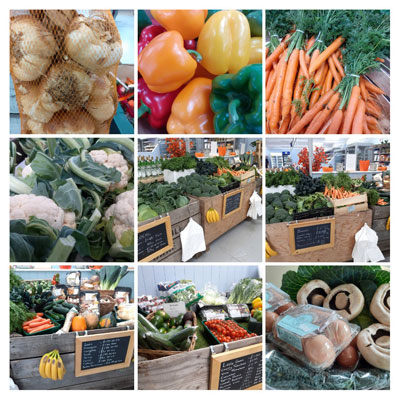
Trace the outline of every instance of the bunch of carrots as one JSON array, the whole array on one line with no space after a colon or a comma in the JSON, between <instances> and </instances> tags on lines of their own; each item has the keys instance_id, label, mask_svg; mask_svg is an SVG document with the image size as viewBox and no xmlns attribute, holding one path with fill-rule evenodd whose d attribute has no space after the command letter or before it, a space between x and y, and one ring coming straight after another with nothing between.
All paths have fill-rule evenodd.
<instances>
[{"instance_id":1,"label":"bunch of carrots","mask_svg":"<svg viewBox=\"0 0 400 400\"><path fill-rule=\"evenodd\" d=\"M267 47L265 64L266 134L359 134L382 133L379 122L383 115L379 100L379 96L385 92L363 76L347 72L342 50L346 50L346 38L340 34L329 44L321 45L320 35L306 35L307 21L298 30L296 25L292 31L283 38L276 47L272 46ZM382 59L374 57L374 61L384 62ZM303 20L307 20L306 15Z\"/></svg>"},{"instance_id":2,"label":"bunch of carrots","mask_svg":"<svg viewBox=\"0 0 400 400\"><path fill-rule=\"evenodd\" d=\"M329 188L326 185L324 193L324 196L328 197L332 199L344 199L359 196L359 193L352 192L345 190L342 186L341 188L337 188L333 187Z\"/></svg>"},{"instance_id":3,"label":"bunch of carrots","mask_svg":"<svg viewBox=\"0 0 400 400\"><path fill-rule=\"evenodd\" d=\"M55 326L50 319L47 319L43 318L43 313L37 313L35 318L32 319L23 323L22 327L25 332L31 334L39 332L45 330L49 329Z\"/></svg>"},{"instance_id":4,"label":"bunch of carrots","mask_svg":"<svg viewBox=\"0 0 400 400\"><path fill-rule=\"evenodd\" d=\"M246 171L244 170L240 170L236 171L228 169L224 167L220 168L220 166L217 170L217 175L220 176L224 174L225 173L229 173L234 176L239 176L246 173Z\"/></svg>"},{"instance_id":5,"label":"bunch of carrots","mask_svg":"<svg viewBox=\"0 0 400 400\"><path fill-rule=\"evenodd\" d=\"M384 199L380 198L377 202L378 205L383 206L388 204Z\"/></svg>"}]
</instances>

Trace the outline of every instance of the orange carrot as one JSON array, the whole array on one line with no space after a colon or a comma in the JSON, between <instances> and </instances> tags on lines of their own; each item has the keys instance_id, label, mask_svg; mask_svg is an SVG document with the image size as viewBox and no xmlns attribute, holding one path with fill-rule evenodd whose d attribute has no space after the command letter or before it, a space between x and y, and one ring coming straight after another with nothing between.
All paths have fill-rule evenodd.
<instances>
[{"instance_id":1,"label":"orange carrot","mask_svg":"<svg viewBox=\"0 0 400 400\"><path fill-rule=\"evenodd\" d=\"M367 116L366 119L367 123L371 125L376 126L378 123L377 119L371 116Z\"/></svg>"},{"instance_id":2,"label":"orange carrot","mask_svg":"<svg viewBox=\"0 0 400 400\"><path fill-rule=\"evenodd\" d=\"M305 52L302 48L299 53L299 60L302 74L306 77L307 80L309 80L309 75L307 66L305 56Z\"/></svg>"},{"instance_id":3,"label":"orange carrot","mask_svg":"<svg viewBox=\"0 0 400 400\"><path fill-rule=\"evenodd\" d=\"M365 104L364 100L360 99L359 99L354 117L353 119L351 133L354 134L362 134L363 132L363 123L365 112Z\"/></svg>"},{"instance_id":4,"label":"orange carrot","mask_svg":"<svg viewBox=\"0 0 400 400\"><path fill-rule=\"evenodd\" d=\"M282 40L282 41L275 49L270 56L266 59L265 64L265 70L267 70L271 68L274 61L277 61L287 46L287 41L286 43L287 36L286 38Z\"/></svg>"},{"instance_id":5,"label":"orange carrot","mask_svg":"<svg viewBox=\"0 0 400 400\"><path fill-rule=\"evenodd\" d=\"M278 131L279 134L286 134L287 132L290 121L290 114L287 114L284 118Z\"/></svg>"},{"instance_id":6,"label":"orange carrot","mask_svg":"<svg viewBox=\"0 0 400 400\"><path fill-rule=\"evenodd\" d=\"M318 69L335 51L343 44L344 40L340 35L336 40L330 44L318 57L312 65L311 63L310 70L310 74Z\"/></svg>"},{"instance_id":7,"label":"orange carrot","mask_svg":"<svg viewBox=\"0 0 400 400\"><path fill-rule=\"evenodd\" d=\"M384 94L384 91L380 88L375 85L366 79L364 80L366 88L369 91L377 94L380 95Z\"/></svg>"},{"instance_id":8,"label":"orange carrot","mask_svg":"<svg viewBox=\"0 0 400 400\"><path fill-rule=\"evenodd\" d=\"M42 325L38 327L31 329L30 328L27 332L31 334L34 333L44 330L54 327L54 324L50 323L51 324L43 325Z\"/></svg>"},{"instance_id":9,"label":"orange carrot","mask_svg":"<svg viewBox=\"0 0 400 400\"><path fill-rule=\"evenodd\" d=\"M288 114L289 114L292 100L294 82L295 82L297 72L299 63L299 49L294 49L291 54L288 61L287 65L287 69L283 86L281 105L282 109L282 119L285 119Z\"/></svg>"},{"instance_id":10,"label":"orange carrot","mask_svg":"<svg viewBox=\"0 0 400 400\"><path fill-rule=\"evenodd\" d=\"M360 85L360 89L361 95L364 101L367 101L369 96L365 84L365 79L362 77L361 76L359 81Z\"/></svg>"},{"instance_id":11,"label":"orange carrot","mask_svg":"<svg viewBox=\"0 0 400 400\"><path fill-rule=\"evenodd\" d=\"M326 63L323 63L320 68L316 71L314 79L316 85L319 85L323 83L323 79L324 75L326 76L327 69L328 67Z\"/></svg>"},{"instance_id":12,"label":"orange carrot","mask_svg":"<svg viewBox=\"0 0 400 400\"><path fill-rule=\"evenodd\" d=\"M319 49L315 49L312 54L311 57L309 71L310 76L311 74L311 67L320 54L320 53Z\"/></svg>"},{"instance_id":13,"label":"orange carrot","mask_svg":"<svg viewBox=\"0 0 400 400\"><path fill-rule=\"evenodd\" d=\"M337 92L330 98L329 102L323 110L322 110L320 115L314 119L313 124L307 129L306 133L314 134L318 133L319 130L323 125L329 116L339 100L340 96L341 95Z\"/></svg>"},{"instance_id":14,"label":"orange carrot","mask_svg":"<svg viewBox=\"0 0 400 400\"><path fill-rule=\"evenodd\" d=\"M359 86L354 86L351 93L349 102L347 108L346 113L343 124L342 133L346 134L350 134L352 131L352 124L359 100L360 93L360 89Z\"/></svg>"},{"instance_id":15,"label":"orange carrot","mask_svg":"<svg viewBox=\"0 0 400 400\"><path fill-rule=\"evenodd\" d=\"M272 103L270 123L270 127L272 132L276 132L278 128L278 124L280 120L281 112L281 101L283 89L286 73L287 67L287 63L285 60L287 51L285 51L277 67L277 76L275 93L272 99Z\"/></svg>"},{"instance_id":16,"label":"orange carrot","mask_svg":"<svg viewBox=\"0 0 400 400\"><path fill-rule=\"evenodd\" d=\"M333 115L331 124L327 132L327 134L338 134L342 122L343 116L343 111L341 110L337 110Z\"/></svg>"},{"instance_id":17,"label":"orange carrot","mask_svg":"<svg viewBox=\"0 0 400 400\"><path fill-rule=\"evenodd\" d=\"M334 94L334 92L331 88L331 90L321 97L315 105L305 113L303 117L292 127L288 133L290 134L294 134L303 133L302 131L313 119L318 112L322 110L322 109L329 101Z\"/></svg>"},{"instance_id":18,"label":"orange carrot","mask_svg":"<svg viewBox=\"0 0 400 400\"><path fill-rule=\"evenodd\" d=\"M343 78L345 75L343 67L340 61L339 60L338 56L336 54L332 54L331 56L337 70L341 76Z\"/></svg>"},{"instance_id":19,"label":"orange carrot","mask_svg":"<svg viewBox=\"0 0 400 400\"><path fill-rule=\"evenodd\" d=\"M277 73L277 72L276 68L269 77L266 88L266 92L265 94L266 100L269 100L275 85Z\"/></svg>"},{"instance_id":20,"label":"orange carrot","mask_svg":"<svg viewBox=\"0 0 400 400\"><path fill-rule=\"evenodd\" d=\"M324 80L322 95L331 89L332 85L333 74L332 73L330 69L329 69L326 75L325 82Z\"/></svg>"},{"instance_id":21,"label":"orange carrot","mask_svg":"<svg viewBox=\"0 0 400 400\"><path fill-rule=\"evenodd\" d=\"M314 127L317 122L319 119L323 111L322 110L318 112L314 118L310 123L307 128L305 132L306 134L310 133L310 129L312 131L314 131Z\"/></svg>"},{"instance_id":22,"label":"orange carrot","mask_svg":"<svg viewBox=\"0 0 400 400\"><path fill-rule=\"evenodd\" d=\"M334 79L335 79L336 83L339 84L341 80L341 76L338 72L337 70L334 62L332 56L328 58L328 61L329 67Z\"/></svg>"},{"instance_id":23,"label":"orange carrot","mask_svg":"<svg viewBox=\"0 0 400 400\"><path fill-rule=\"evenodd\" d=\"M28 329L34 328L36 327L50 323L51 321L52 320L49 319L45 320L29 324L28 327Z\"/></svg>"},{"instance_id":24,"label":"orange carrot","mask_svg":"<svg viewBox=\"0 0 400 400\"><path fill-rule=\"evenodd\" d=\"M309 109L311 109L315 104L321 96L322 92L322 83L317 85L319 86L314 89L317 89L312 92L309 104ZM323 82L326 76L327 71L329 67L328 67L326 63L320 68L324 67L323 68L323 70L321 76L317 78L317 75L315 79L317 80L317 79ZM319 70L317 73L318 74Z\"/></svg>"},{"instance_id":25,"label":"orange carrot","mask_svg":"<svg viewBox=\"0 0 400 400\"><path fill-rule=\"evenodd\" d=\"M365 134L369 134L371 133L368 127L367 121L366 118L367 117L365 113L364 115L363 122L363 133Z\"/></svg>"}]
</instances>

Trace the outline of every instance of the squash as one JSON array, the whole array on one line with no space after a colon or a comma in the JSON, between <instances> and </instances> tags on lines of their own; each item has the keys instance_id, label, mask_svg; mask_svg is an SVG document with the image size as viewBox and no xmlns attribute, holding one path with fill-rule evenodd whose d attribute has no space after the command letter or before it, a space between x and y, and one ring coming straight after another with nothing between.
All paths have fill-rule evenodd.
<instances>
[{"instance_id":1,"label":"squash","mask_svg":"<svg viewBox=\"0 0 400 400\"><path fill-rule=\"evenodd\" d=\"M101 317L99 323L99 327L102 328L106 328L115 327L116 325L116 319L114 311L109 313Z\"/></svg>"},{"instance_id":2,"label":"squash","mask_svg":"<svg viewBox=\"0 0 400 400\"><path fill-rule=\"evenodd\" d=\"M97 314L92 312L89 312L84 315L87 327L87 329L96 329L99 323L99 318Z\"/></svg>"},{"instance_id":3,"label":"squash","mask_svg":"<svg viewBox=\"0 0 400 400\"><path fill-rule=\"evenodd\" d=\"M87 326L85 318L81 315L78 315L73 318L71 327L71 331L75 332L78 331L83 331L87 329Z\"/></svg>"}]
</instances>

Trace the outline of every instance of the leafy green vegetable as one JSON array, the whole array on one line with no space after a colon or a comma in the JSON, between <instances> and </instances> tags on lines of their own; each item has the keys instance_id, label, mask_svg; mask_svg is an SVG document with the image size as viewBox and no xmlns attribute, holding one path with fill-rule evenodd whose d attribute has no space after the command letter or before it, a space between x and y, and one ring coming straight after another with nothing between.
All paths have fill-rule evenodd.
<instances>
[{"instance_id":1,"label":"leafy green vegetable","mask_svg":"<svg viewBox=\"0 0 400 400\"><path fill-rule=\"evenodd\" d=\"M247 304L251 303L254 299L258 297L262 297L262 280L253 278L243 278L237 283L232 291L228 300L228 304Z\"/></svg>"},{"instance_id":2,"label":"leafy green vegetable","mask_svg":"<svg viewBox=\"0 0 400 400\"><path fill-rule=\"evenodd\" d=\"M121 279L129 272L127 272L128 266L103 266L100 270L100 272L96 272L100 279L100 286L101 290L114 290L118 285Z\"/></svg>"},{"instance_id":3,"label":"leafy green vegetable","mask_svg":"<svg viewBox=\"0 0 400 400\"><path fill-rule=\"evenodd\" d=\"M182 157L176 157L168 159L163 161L161 167L162 170L181 171L188 169L195 169L197 164L197 163L196 159L188 154Z\"/></svg>"},{"instance_id":4,"label":"leafy green vegetable","mask_svg":"<svg viewBox=\"0 0 400 400\"><path fill-rule=\"evenodd\" d=\"M9 309L10 327L10 334L14 332L22 333L22 326L23 322L33 318L35 314L29 312L26 308L22 303L15 303L12 301L10 301Z\"/></svg>"},{"instance_id":5,"label":"leafy green vegetable","mask_svg":"<svg viewBox=\"0 0 400 400\"><path fill-rule=\"evenodd\" d=\"M300 173L292 168L287 171L283 171L273 172L268 171L265 175L266 187L277 187L283 185L283 186L288 185L295 185L299 182L300 178Z\"/></svg>"}]
</instances>

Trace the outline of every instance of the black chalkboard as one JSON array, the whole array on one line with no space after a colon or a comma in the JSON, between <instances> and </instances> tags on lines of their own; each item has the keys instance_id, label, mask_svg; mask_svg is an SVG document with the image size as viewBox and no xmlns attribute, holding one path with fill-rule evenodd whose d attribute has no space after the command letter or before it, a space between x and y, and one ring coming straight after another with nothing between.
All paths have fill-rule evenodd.
<instances>
[{"instance_id":1,"label":"black chalkboard","mask_svg":"<svg viewBox=\"0 0 400 400\"><path fill-rule=\"evenodd\" d=\"M224 215L230 214L232 212L240 208L241 202L242 191L240 191L236 193L226 197L225 207L224 211Z\"/></svg>"},{"instance_id":2,"label":"black chalkboard","mask_svg":"<svg viewBox=\"0 0 400 400\"><path fill-rule=\"evenodd\" d=\"M172 239L172 235L170 223L170 218L169 216L154 222L150 223L148 229L145 225L139 228L138 237L138 260L141 261L149 258L151 259L156 257L164 252L163 249L166 251L173 247Z\"/></svg>"},{"instance_id":3,"label":"black chalkboard","mask_svg":"<svg viewBox=\"0 0 400 400\"><path fill-rule=\"evenodd\" d=\"M220 372L218 390L243 390L262 383L262 352L257 352L245 356L222 362Z\"/></svg>"},{"instance_id":4,"label":"black chalkboard","mask_svg":"<svg viewBox=\"0 0 400 400\"><path fill-rule=\"evenodd\" d=\"M294 227L294 236L295 250L299 250L317 246L328 245L331 241L331 223L325 223L323 224L311 225L299 227L298 228Z\"/></svg>"},{"instance_id":5,"label":"black chalkboard","mask_svg":"<svg viewBox=\"0 0 400 400\"><path fill-rule=\"evenodd\" d=\"M81 369L82 371L90 369L123 363L125 362L126 357L130 340L130 336L125 336L123 337L118 337L82 342Z\"/></svg>"}]
</instances>

